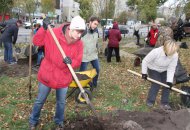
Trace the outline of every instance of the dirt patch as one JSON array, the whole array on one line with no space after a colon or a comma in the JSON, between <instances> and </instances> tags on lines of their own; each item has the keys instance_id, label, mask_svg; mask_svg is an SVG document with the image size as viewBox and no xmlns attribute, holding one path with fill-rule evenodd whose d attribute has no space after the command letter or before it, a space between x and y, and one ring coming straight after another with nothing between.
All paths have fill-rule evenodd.
<instances>
[{"instance_id":1,"label":"dirt patch","mask_svg":"<svg viewBox=\"0 0 190 130\"><path fill-rule=\"evenodd\" d=\"M79 80L85 80L91 78L89 77L85 74L76 73L76 77L77 76Z\"/></svg>"},{"instance_id":2,"label":"dirt patch","mask_svg":"<svg viewBox=\"0 0 190 130\"><path fill-rule=\"evenodd\" d=\"M22 58L24 59L19 59L17 63L18 64L9 65L3 61L0 62L0 76L5 75L11 77L24 77L28 76L29 71L28 58ZM32 69L32 73L34 74L37 72L33 70ZM32 62L35 63L37 62Z\"/></svg>"},{"instance_id":3,"label":"dirt patch","mask_svg":"<svg viewBox=\"0 0 190 130\"><path fill-rule=\"evenodd\" d=\"M99 119L99 121L94 117L88 117L84 119L79 118L72 122L70 122L65 126L65 130L190 130L190 113L189 109L183 109L176 111L165 111L158 109L156 110L151 111L153 112L142 112L136 111L132 112L120 110L108 114L103 116Z\"/></svg>"}]
</instances>

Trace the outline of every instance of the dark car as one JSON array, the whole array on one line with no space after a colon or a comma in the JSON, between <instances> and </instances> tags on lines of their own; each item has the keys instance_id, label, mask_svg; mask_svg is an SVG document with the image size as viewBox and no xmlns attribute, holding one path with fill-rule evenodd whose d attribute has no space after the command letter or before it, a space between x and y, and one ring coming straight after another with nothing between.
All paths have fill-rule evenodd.
<instances>
[{"instance_id":1,"label":"dark car","mask_svg":"<svg viewBox=\"0 0 190 130\"><path fill-rule=\"evenodd\" d=\"M126 25L119 25L119 29L122 35L123 34L128 34L129 30L128 30Z\"/></svg>"},{"instance_id":2,"label":"dark car","mask_svg":"<svg viewBox=\"0 0 190 130\"><path fill-rule=\"evenodd\" d=\"M190 23L188 22L186 23L184 23L183 28L183 29L184 33L183 31L185 37L190 36Z\"/></svg>"}]
</instances>

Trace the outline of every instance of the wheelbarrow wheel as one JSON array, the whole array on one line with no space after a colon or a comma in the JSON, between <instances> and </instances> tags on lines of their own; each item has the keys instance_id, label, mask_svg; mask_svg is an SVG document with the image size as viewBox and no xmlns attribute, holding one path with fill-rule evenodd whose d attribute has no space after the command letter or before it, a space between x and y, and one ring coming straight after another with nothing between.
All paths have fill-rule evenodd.
<instances>
[{"instance_id":1,"label":"wheelbarrow wheel","mask_svg":"<svg viewBox=\"0 0 190 130\"><path fill-rule=\"evenodd\" d=\"M75 93L75 101L78 103L82 104L86 104L86 101L81 92L80 89L77 89ZM92 99L92 95L91 91L85 88L84 89L86 95L89 99L90 101Z\"/></svg>"}]
</instances>

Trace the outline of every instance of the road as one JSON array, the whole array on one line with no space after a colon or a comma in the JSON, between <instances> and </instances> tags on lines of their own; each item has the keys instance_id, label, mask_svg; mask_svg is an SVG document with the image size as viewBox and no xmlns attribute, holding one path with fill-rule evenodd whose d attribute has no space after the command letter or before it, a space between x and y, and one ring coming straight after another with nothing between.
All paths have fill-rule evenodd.
<instances>
[{"instance_id":1,"label":"road","mask_svg":"<svg viewBox=\"0 0 190 130\"><path fill-rule=\"evenodd\" d=\"M26 29L22 27L20 28L19 29L17 41L17 43L29 43L30 41L30 39L31 29Z\"/></svg>"},{"instance_id":2,"label":"road","mask_svg":"<svg viewBox=\"0 0 190 130\"><path fill-rule=\"evenodd\" d=\"M20 28L19 29L17 43L29 43L30 41L30 37L31 29L26 29L22 27ZM142 28L141 28L139 32L141 36L142 37L146 37L148 32L148 28L146 27ZM128 28L129 32L130 33L126 34L125 37L132 37L133 35L134 29L130 28ZM101 38L102 36L102 28L98 28L100 36ZM125 35L123 35L121 35L123 36Z\"/></svg>"},{"instance_id":3,"label":"road","mask_svg":"<svg viewBox=\"0 0 190 130\"><path fill-rule=\"evenodd\" d=\"M143 26L145 27L142 27L139 31L140 36L142 37L146 37L148 33L149 28L147 26ZM133 37L134 29L132 28L127 27L129 31L129 33L124 36L127 37ZM102 36L102 28L98 28L99 34L101 38ZM123 36L125 35L123 35L121 35Z\"/></svg>"}]
</instances>

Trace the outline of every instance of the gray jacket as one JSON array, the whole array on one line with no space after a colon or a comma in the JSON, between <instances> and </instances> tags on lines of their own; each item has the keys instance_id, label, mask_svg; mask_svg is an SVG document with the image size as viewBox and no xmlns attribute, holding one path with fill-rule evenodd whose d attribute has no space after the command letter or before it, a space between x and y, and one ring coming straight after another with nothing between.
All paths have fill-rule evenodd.
<instances>
[{"instance_id":1,"label":"gray jacket","mask_svg":"<svg viewBox=\"0 0 190 130\"><path fill-rule=\"evenodd\" d=\"M87 28L85 35L81 38L83 42L84 46L83 57L82 62L89 62L93 60L98 59L98 51L97 47L98 41L98 34L96 30L92 31Z\"/></svg>"}]
</instances>

